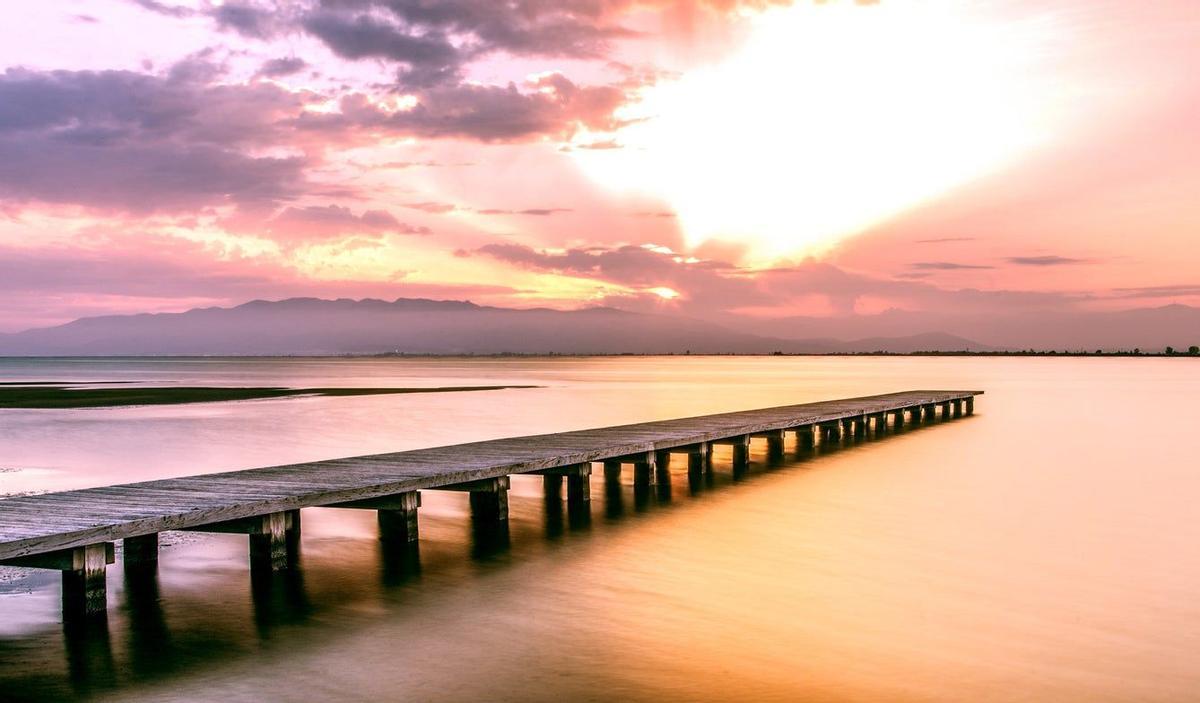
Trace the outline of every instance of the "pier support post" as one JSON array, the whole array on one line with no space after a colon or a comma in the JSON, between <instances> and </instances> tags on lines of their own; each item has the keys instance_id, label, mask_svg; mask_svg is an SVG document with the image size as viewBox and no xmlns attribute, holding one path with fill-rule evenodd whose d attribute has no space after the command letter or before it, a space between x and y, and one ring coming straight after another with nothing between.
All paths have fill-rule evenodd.
<instances>
[{"instance_id":1,"label":"pier support post","mask_svg":"<svg viewBox=\"0 0 1200 703\"><path fill-rule=\"evenodd\" d=\"M821 444L825 445L837 442L841 440L840 431L840 423L836 422L822 424L820 427L821 433Z\"/></svg>"},{"instance_id":2,"label":"pier support post","mask_svg":"<svg viewBox=\"0 0 1200 703\"><path fill-rule=\"evenodd\" d=\"M377 519L380 540L387 543L405 544L417 542L419 537L418 530L418 509L421 505L420 491L410 491L402 493L355 501L328 505L324 507L373 510L377 512Z\"/></svg>"},{"instance_id":3,"label":"pier support post","mask_svg":"<svg viewBox=\"0 0 1200 703\"><path fill-rule=\"evenodd\" d=\"M97 615L105 612L107 607L106 566L114 561L114 543L106 542L69 550L70 565L62 570L62 602L64 619Z\"/></svg>"},{"instance_id":4,"label":"pier support post","mask_svg":"<svg viewBox=\"0 0 1200 703\"><path fill-rule=\"evenodd\" d=\"M187 528L188 531L220 533L247 534L249 538L249 549L251 571L281 571L298 563L300 523L298 510L291 510Z\"/></svg>"},{"instance_id":5,"label":"pier support post","mask_svg":"<svg viewBox=\"0 0 1200 703\"><path fill-rule=\"evenodd\" d=\"M604 476L606 483L619 483L622 469L622 462L618 459L609 459L603 461Z\"/></svg>"},{"instance_id":6,"label":"pier support post","mask_svg":"<svg viewBox=\"0 0 1200 703\"><path fill-rule=\"evenodd\" d=\"M107 607L106 566L114 561L114 544L109 542L87 546L71 550L72 569L62 571L62 598L64 619L75 617L96 615L105 612Z\"/></svg>"},{"instance_id":7,"label":"pier support post","mask_svg":"<svg viewBox=\"0 0 1200 703\"><path fill-rule=\"evenodd\" d=\"M571 473L567 473L567 497L568 503L581 503L590 501L590 483L591 467L590 463L576 465Z\"/></svg>"},{"instance_id":8,"label":"pier support post","mask_svg":"<svg viewBox=\"0 0 1200 703\"><path fill-rule=\"evenodd\" d=\"M289 566L288 542L286 533L288 529L288 513L272 513L261 517L259 529L249 532L249 546L251 566L253 570L268 571L281 571Z\"/></svg>"},{"instance_id":9,"label":"pier support post","mask_svg":"<svg viewBox=\"0 0 1200 703\"><path fill-rule=\"evenodd\" d=\"M940 404L941 408L941 419L946 420L950 419L951 415L951 404L947 401Z\"/></svg>"},{"instance_id":10,"label":"pier support post","mask_svg":"<svg viewBox=\"0 0 1200 703\"><path fill-rule=\"evenodd\" d=\"M669 484L670 480L670 473L671 451L667 450L660 450L655 453L655 482L661 485Z\"/></svg>"},{"instance_id":11,"label":"pier support post","mask_svg":"<svg viewBox=\"0 0 1200 703\"><path fill-rule=\"evenodd\" d=\"M905 424L905 411L901 408L900 410L891 411L894 417L893 424L894 429L899 430L903 428Z\"/></svg>"},{"instance_id":12,"label":"pier support post","mask_svg":"<svg viewBox=\"0 0 1200 703\"><path fill-rule=\"evenodd\" d=\"M873 428L876 436L880 436L886 433L887 429L887 417L886 413L878 413L873 416Z\"/></svg>"},{"instance_id":13,"label":"pier support post","mask_svg":"<svg viewBox=\"0 0 1200 703\"><path fill-rule=\"evenodd\" d=\"M963 401L966 415L972 415L974 411L974 396L967 398Z\"/></svg>"},{"instance_id":14,"label":"pier support post","mask_svg":"<svg viewBox=\"0 0 1200 703\"><path fill-rule=\"evenodd\" d=\"M687 448L688 462L688 471L689 477L693 476L697 476L711 471L711 452L712 448L710 443L704 442Z\"/></svg>"},{"instance_id":15,"label":"pier support post","mask_svg":"<svg viewBox=\"0 0 1200 703\"><path fill-rule=\"evenodd\" d=\"M732 447L732 464L735 474L743 473L747 470L749 465L750 443L750 438L749 434L729 439Z\"/></svg>"},{"instance_id":16,"label":"pier support post","mask_svg":"<svg viewBox=\"0 0 1200 703\"><path fill-rule=\"evenodd\" d=\"M438 487L434 490L445 490L469 492L469 500L473 520L485 522L506 522L508 518L508 492L510 481L508 476L497 477Z\"/></svg>"},{"instance_id":17,"label":"pier support post","mask_svg":"<svg viewBox=\"0 0 1200 703\"><path fill-rule=\"evenodd\" d=\"M562 491L563 475L556 473L545 473L543 476L543 493L546 503L561 502L562 498Z\"/></svg>"},{"instance_id":18,"label":"pier support post","mask_svg":"<svg viewBox=\"0 0 1200 703\"><path fill-rule=\"evenodd\" d=\"M64 622L105 613L107 605L106 566L114 562L115 546L113 542L102 542L89 545L0 561L0 565L57 570L62 572L62 609Z\"/></svg>"},{"instance_id":19,"label":"pier support post","mask_svg":"<svg viewBox=\"0 0 1200 703\"><path fill-rule=\"evenodd\" d=\"M767 432L766 434L768 449L768 460L772 462L777 462L782 460L784 456L785 444L785 440L784 429Z\"/></svg>"},{"instance_id":20,"label":"pier support post","mask_svg":"<svg viewBox=\"0 0 1200 703\"><path fill-rule=\"evenodd\" d=\"M397 544L408 544L418 542L419 535L418 509L421 504L420 493L416 491L411 491L392 497L392 504L387 507L382 507L377 510L377 520L380 540L386 543Z\"/></svg>"},{"instance_id":21,"label":"pier support post","mask_svg":"<svg viewBox=\"0 0 1200 703\"><path fill-rule=\"evenodd\" d=\"M811 425L806 425L795 428L798 446L801 449L812 449L815 445L815 427Z\"/></svg>"},{"instance_id":22,"label":"pier support post","mask_svg":"<svg viewBox=\"0 0 1200 703\"><path fill-rule=\"evenodd\" d=\"M134 537L128 537L122 540L123 561L124 567L140 567L151 568L156 566L158 562L159 540L159 533L151 533Z\"/></svg>"},{"instance_id":23,"label":"pier support post","mask_svg":"<svg viewBox=\"0 0 1200 703\"><path fill-rule=\"evenodd\" d=\"M657 453L653 451L649 451L644 454L638 454L633 456L630 460L634 468L634 481L635 487L653 485L656 481L656 475Z\"/></svg>"}]
</instances>

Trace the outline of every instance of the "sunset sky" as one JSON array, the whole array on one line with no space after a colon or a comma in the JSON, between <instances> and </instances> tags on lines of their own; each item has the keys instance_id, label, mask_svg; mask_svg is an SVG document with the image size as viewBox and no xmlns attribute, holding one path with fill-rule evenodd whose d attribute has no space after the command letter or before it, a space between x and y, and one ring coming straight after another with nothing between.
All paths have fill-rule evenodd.
<instances>
[{"instance_id":1,"label":"sunset sky","mask_svg":"<svg viewBox=\"0 0 1200 703\"><path fill-rule=\"evenodd\" d=\"M50 0L3 4L0 31L0 331L13 331L96 314L167 311L295 296L464 299L501 306L571 308L604 305L709 318L874 315L889 310L1026 314L1200 303L1200 1L1081 0L740 2L736 0L331 0L318 1Z\"/></svg>"}]
</instances>

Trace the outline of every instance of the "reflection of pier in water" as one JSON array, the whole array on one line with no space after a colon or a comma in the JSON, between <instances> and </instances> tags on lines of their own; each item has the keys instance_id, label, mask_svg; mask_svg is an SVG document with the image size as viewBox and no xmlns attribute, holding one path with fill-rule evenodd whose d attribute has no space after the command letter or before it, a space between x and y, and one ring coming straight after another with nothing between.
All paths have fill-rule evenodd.
<instances>
[{"instance_id":1,"label":"reflection of pier in water","mask_svg":"<svg viewBox=\"0 0 1200 703\"><path fill-rule=\"evenodd\" d=\"M248 655L272 639L272 633L294 626L314 626L315 615L358 602L382 601L392 608L403 603L403 595L433 579L453 579L472 564L504 569L515 541L523 552L540 548L550 552L569 535L584 536L593 528L590 468L572 464L560 470L535 469L526 473L542 475L541 519L519 519L509 525L506 493L502 515L473 499L467 535L471 561L442 544L431 544L420 552L414 531L392 529L397 515L379 518L380 538L374 548L359 540L337 539L336 553L355 553L353 562L330 563L326 558L306 572L300 568L299 511L290 515L291 529L283 530L285 561L280 569L260 554L251 560L250 580L240 582L246 596L239 604L221 601L219 595L238 591L236 572L223 574L224 588L170 594L168 608L162 601L156 548L152 558L139 558L137 541L126 542L120 607L112 625L103 614L84 617L66 610L62 632L46 631L32 640L0 641L0 660L14 644L52 660L38 676L48 678L65 664L64 676L79 691L99 691L126 681L163 679L209 663ZM761 439L765 446L756 467L769 468L784 465L788 457L804 460L913 427L971 413L973 404L965 398L946 404L867 414L804 425L793 431L770 429L719 441L617 457L604 462L602 509L606 524L671 503L677 496L698 494L750 476L752 439ZM40 689L37 680L19 681L17 688ZM672 463L671 454L686 455L687 462ZM376 579L362 578L363 570L376 570ZM454 518L440 515L429 520L452 523ZM354 625L316 625L335 630ZM619 470L632 463L632 476ZM226 524L218 531L237 532ZM789 452L787 434L795 436Z\"/></svg>"},{"instance_id":2,"label":"reflection of pier in water","mask_svg":"<svg viewBox=\"0 0 1200 703\"><path fill-rule=\"evenodd\" d=\"M106 565L114 561L114 539L123 539L123 559L128 573L153 570L158 562L160 531L185 530L248 535L253 591L266 594L276 589L272 572L297 570L302 507L333 507L375 511L382 541L394 550L417 542L421 490L468 492L472 516L474 553L478 556L504 550L508 543L508 494L511 475L541 474L548 507L547 532L561 532L563 485L570 522L577 523L590 499L591 463L602 463L606 486L619 484L624 466L632 467L634 509L644 509L653 494L659 501L670 500L670 455L685 454L693 493L712 470L714 448L728 445L734 478L746 472L751 438L764 437L770 461L781 458L786 434L794 432L798 447L807 448L880 433L903 426L972 413L975 391L916 391L562 433L486 441L445 447L13 498L0 501L0 564L61 570L64 620L89 619L107 608ZM621 511L620 496L606 489L608 512Z\"/></svg>"}]
</instances>

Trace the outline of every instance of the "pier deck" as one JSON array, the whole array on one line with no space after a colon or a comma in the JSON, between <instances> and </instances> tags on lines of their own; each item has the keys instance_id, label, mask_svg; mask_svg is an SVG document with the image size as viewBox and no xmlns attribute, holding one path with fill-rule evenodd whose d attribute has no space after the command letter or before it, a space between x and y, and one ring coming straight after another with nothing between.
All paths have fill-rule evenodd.
<instances>
[{"instance_id":1,"label":"pier deck","mask_svg":"<svg viewBox=\"0 0 1200 703\"><path fill-rule=\"evenodd\" d=\"M156 559L156 533L184 529L250 533L253 566L254 538L262 538L274 569L287 562L281 546L284 532L299 529L298 509L312 507L348 507L380 510L380 525L395 523L395 514L409 515L407 539L414 540L419 490L472 490L472 507L490 507L495 518L507 517L507 477L512 474L541 473L586 477L592 462L605 462L606 475L624 462L635 465L635 475L653 481L655 458L661 463L671 451L709 458L713 442L735 444L735 461L744 460L750 436L765 435L782 445L782 431L808 432L808 442L853 430L859 436L874 419L876 432L886 429L889 414L901 428L909 414L914 422L933 418L940 407L943 419L973 412L974 391L911 391L560 433L499 439L408 451L166 479L0 500L0 563L64 570L64 600L68 573L75 582L84 571L102 583L104 564L113 561L112 540L126 539L126 550L145 556L145 539L154 540L149 558ZM84 609L103 609L93 594ZM490 505L483 497L499 495Z\"/></svg>"}]
</instances>

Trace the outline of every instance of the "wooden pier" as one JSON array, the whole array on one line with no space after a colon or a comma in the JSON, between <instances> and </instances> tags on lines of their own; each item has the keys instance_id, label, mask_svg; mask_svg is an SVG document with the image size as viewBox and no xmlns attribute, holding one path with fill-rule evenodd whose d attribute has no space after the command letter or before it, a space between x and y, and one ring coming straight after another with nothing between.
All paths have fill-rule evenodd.
<instances>
[{"instance_id":1,"label":"wooden pier","mask_svg":"<svg viewBox=\"0 0 1200 703\"><path fill-rule=\"evenodd\" d=\"M302 508L314 507L377 510L381 540L404 545L417 541L420 490L469 491L473 519L501 523L507 520L509 475L518 474L544 475L547 498L560 498L564 476L567 484L566 500L577 505L590 500L591 463L602 463L606 481L619 481L624 466L632 466L635 485L648 485L664 478L672 454L686 454L689 474L712 471L712 445L732 445L733 471L745 471L752 437L765 437L770 458L783 455L785 432L795 432L800 448L903 429L907 426L973 414L974 397L983 391L913 391L568 432L492 440L417 450L168 479L0 500L0 565L62 570L64 618L104 613L106 607L105 566L114 562L115 540L122 540L125 565L155 566L160 531L183 530L248 534L251 572L268 573L288 568L297 560Z\"/></svg>"}]
</instances>

